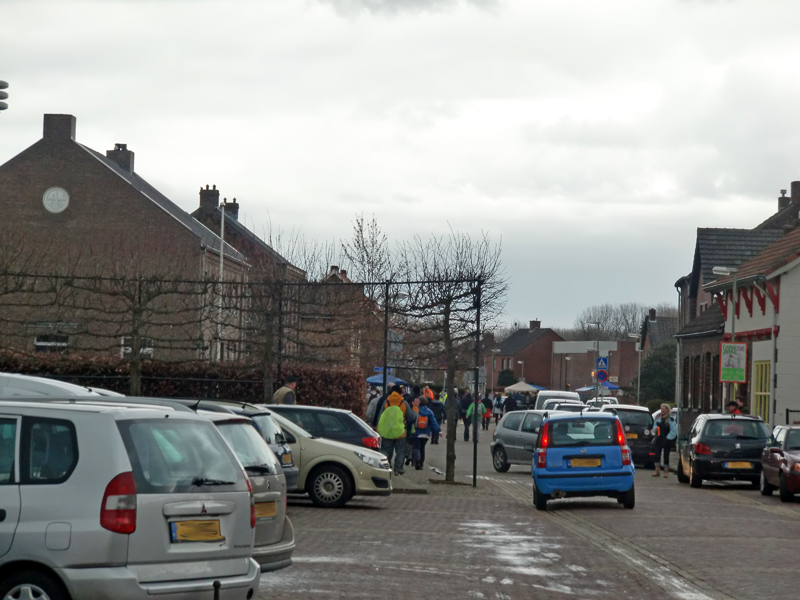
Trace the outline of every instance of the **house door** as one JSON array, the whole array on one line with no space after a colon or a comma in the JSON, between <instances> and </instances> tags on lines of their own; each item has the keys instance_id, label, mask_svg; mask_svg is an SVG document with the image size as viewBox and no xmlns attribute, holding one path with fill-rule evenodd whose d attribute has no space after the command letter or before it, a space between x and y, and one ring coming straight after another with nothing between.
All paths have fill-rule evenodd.
<instances>
[{"instance_id":1,"label":"house door","mask_svg":"<svg viewBox=\"0 0 800 600\"><path fill-rule=\"evenodd\" d=\"M759 416L767 423L769 423L769 415L770 391L769 387L770 373L770 361L754 361L753 366L753 415Z\"/></svg>"}]
</instances>

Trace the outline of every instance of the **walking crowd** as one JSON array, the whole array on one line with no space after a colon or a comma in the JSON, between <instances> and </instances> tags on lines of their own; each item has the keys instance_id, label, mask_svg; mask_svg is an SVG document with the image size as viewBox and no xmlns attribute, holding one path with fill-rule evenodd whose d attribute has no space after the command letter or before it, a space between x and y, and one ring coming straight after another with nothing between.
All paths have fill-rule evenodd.
<instances>
[{"instance_id":1,"label":"walking crowd","mask_svg":"<svg viewBox=\"0 0 800 600\"><path fill-rule=\"evenodd\" d=\"M425 461L425 450L427 443L438 444L442 425L446 423L446 408L447 392L435 393L428 387L413 386L409 392L404 385L393 385L388 394L380 395L374 387L370 391L365 419L382 436L381 451L393 466L394 474L401 475L405 473L405 467L412 464L416 470L422 469ZM464 441L470 441L470 430L475 420L482 430L488 430L493 416L497 424L505 413L525 408L533 405L533 397L517 393L505 397L497 393L491 398L487 392L479 403L475 403L469 390L456 391L456 418L464 423Z\"/></svg>"}]
</instances>

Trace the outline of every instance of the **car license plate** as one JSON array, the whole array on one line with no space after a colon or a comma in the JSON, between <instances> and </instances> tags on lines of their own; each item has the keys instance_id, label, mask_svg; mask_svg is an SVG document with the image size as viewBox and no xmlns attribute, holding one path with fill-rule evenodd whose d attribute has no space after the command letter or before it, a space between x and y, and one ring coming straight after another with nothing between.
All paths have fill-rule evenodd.
<instances>
[{"instance_id":1,"label":"car license plate","mask_svg":"<svg viewBox=\"0 0 800 600\"><path fill-rule=\"evenodd\" d=\"M638 434L634 433L626 433L626 438L629 439L638 439Z\"/></svg>"},{"instance_id":2,"label":"car license plate","mask_svg":"<svg viewBox=\"0 0 800 600\"><path fill-rule=\"evenodd\" d=\"M601 467L601 460L598 458L589 459L578 458L570 460L570 467Z\"/></svg>"},{"instance_id":3,"label":"car license plate","mask_svg":"<svg viewBox=\"0 0 800 600\"><path fill-rule=\"evenodd\" d=\"M220 520L191 520L189 521L178 521L170 523L171 537L171 541L175 543L190 542L211 542L224 541L225 538L221 535L220 524Z\"/></svg>"},{"instance_id":4,"label":"car license plate","mask_svg":"<svg viewBox=\"0 0 800 600\"><path fill-rule=\"evenodd\" d=\"M283 453L281 458L282 462L283 465L287 465L292 463L292 455L287 453Z\"/></svg>"},{"instance_id":5,"label":"car license plate","mask_svg":"<svg viewBox=\"0 0 800 600\"><path fill-rule=\"evenodd\" d=\"M255 506L256 515L257 519L266 519L275 517L277 514L276 501L272 501L270 502L256 503Z\"/></svg>"},{"instance_id":6,"label":"car license plate","mask_svg":"<svg viewBox=\"0 0 800 600\"><path fill-rule=\"evenodd\" d=\"M725 462L725 467L729 469L751 469L753 465L749 462Z\"/></svg>"}]
</instances>

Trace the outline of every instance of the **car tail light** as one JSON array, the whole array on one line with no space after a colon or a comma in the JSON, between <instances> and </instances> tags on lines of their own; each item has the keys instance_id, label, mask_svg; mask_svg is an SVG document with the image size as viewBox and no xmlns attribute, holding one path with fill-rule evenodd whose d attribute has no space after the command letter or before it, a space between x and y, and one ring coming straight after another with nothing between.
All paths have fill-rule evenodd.
<instances>
[{"instance_id":1,"label":"car tail light","mask_svg":"<svg viewBox=\"0 0 800 600\"><path fill-rule=\"evenodd\" d=\"M366 437L362 439L362 443L365 447L374 449L379 450L381 445L381 441L380 437Z\"/></svg>"},{"instance_id":2,"label":"car tail light","mask_svg":"<svg viewBox=\"0 0 800 600\"><path fill-rule=\"evenodd\" d=\"M546 468L546 460L547 450L541 448L537 450L536 454L537 460L537 468Z\"/></svg>"},{"instance_id":3,"label":"car tail light","mask_svg":"<svg viewBox=\"0 0 800 600\"><path fill-rule=\"evenodd\" d=\"M118 475L112 479L106 487L102 502L100 518L100 523L103 528L116 533L131 534L136 530L137 507L136 498L136 487L132 472L126 472Z\"/></svg>"},{"instance_id":4,"label":"car tail light","mask_svg":"<svg viewBox=\"0 0 800 600\"><path fill-rule=\"evenodd\" d=\"M616 422L617 436L617 442L619 446L626 446L626 437L621 423L617 418Z\"/></svg>"},{"instance_id":5,"label":"car tail light","mask_svg":"<svg viewBox=\"0 0 800 600\"><path fill-rule=\"evenodd\" d=\"M546 450L549 445L550 435L550 422L546 422L542 428L538 439L539 447Z\"/></svg>"},{"instance_id":6,"label":"car tail light","mask_svg":"<svg viewBox=\"0 0 800 600\"><path fill-rule=\"evenodd\" d=\"M621 449L622 461L623 466L627 466L631 465L631 456L630 449L626 446Z\"/></svg>"},{"instance_id":7,"label":"car tail light","mask_svg":"<svg viewBox=\"0 0 800 600\"><path fill-rule=\"evenodd\" d=\"M492 440L495 441L496 441L496 430L493 430L492 435Z\"/></svg>"},{"instance_id":8,"label":"car tail light","mask_svg":"<svg viewBox=\"0 0 800 600\"><path fill-rule=\"evenodd\" d=\"M245 479L247 486L250 498L250 525L253 530L256 526L256 521L257 521L255 504L254 499L253 489L249 478L243 470L243 475Z\"/></svg>"},{"instance_id":9,"label":"car tail light","mask_svg":"<svg viewBox=\"0 0 800 600\"><path fill-rule=\"evenodd\" d=\"M711 449L707 445L703 443L696 443L694 446L695 453L703 455L711 455L712 453Z\"/></svg>"}]
</instances>

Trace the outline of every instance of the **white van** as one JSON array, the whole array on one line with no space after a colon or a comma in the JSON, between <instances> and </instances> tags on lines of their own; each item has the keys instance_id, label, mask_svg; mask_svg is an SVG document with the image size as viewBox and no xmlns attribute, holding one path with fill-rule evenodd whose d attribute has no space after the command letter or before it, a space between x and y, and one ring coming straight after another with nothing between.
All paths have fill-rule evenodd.
<instances>
[{"instance_id":1,"label":"white van","mask_svg":"<svg viewBox=\"0 0 800 600\"><path fill-rule=\"evenodd\" d=\"M583 403L578 392L550 390L543 390L537 394L535 409L537 410L541 410L547 400L554 399L566 400L567 401L571 400Z\"/></svg>"}]
</instances>

